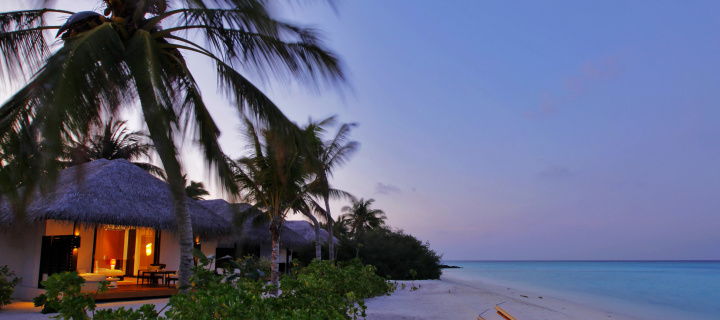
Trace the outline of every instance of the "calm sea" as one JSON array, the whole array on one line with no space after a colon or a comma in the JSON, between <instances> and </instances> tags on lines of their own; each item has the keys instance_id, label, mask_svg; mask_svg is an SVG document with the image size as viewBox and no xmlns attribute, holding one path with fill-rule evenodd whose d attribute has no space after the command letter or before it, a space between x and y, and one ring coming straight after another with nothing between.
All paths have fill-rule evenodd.
<instances>
[{"instance_id":1,"label":"calm sea","mask_svg":"<svg viewBox=\"0 0 720 320\"><path fill-rule=\"evenodd\" d=\"M648 320L666 320L687 319L720 320L720 261L584 261L580 262L560 261L522 261L503 262L495 261L443 261L444 264L459 266L463 269L445 269L443 274L469 281L480 281L505 286L562 299L584 305Z\"/></svg>"}]
</instances>

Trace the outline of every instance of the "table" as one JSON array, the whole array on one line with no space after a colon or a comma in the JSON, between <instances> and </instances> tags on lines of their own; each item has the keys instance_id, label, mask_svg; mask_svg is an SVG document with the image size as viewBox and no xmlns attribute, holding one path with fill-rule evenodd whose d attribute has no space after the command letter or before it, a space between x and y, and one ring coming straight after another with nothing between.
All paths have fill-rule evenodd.
<instances>
[{"instance_id":1,"label":"table","mask_svg":"<svg viewBox=\"0 0 720 320\"><path fill-rule=\"evenodd\" d=\"M146 279L152 280L153 285L154 284L158 284L155 280L162 278L165 285L167 285L165 278L167 277L167 275L176 273L178 271L170 270L159 270L155 271L143 270L139 270L138 273L138 280L148 278ZM145 284L144 283L144 279L140 284L141 285Z\"/></svg>"}]
</instances>

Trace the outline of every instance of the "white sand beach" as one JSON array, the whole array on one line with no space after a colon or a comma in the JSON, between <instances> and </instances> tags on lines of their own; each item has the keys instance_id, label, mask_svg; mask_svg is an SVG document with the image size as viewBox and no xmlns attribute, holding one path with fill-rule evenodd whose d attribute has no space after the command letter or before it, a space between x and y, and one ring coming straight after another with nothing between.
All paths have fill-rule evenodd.
<instances>
[{"instance_id":1,"label":"white sand beach","mask_svg":"<svg viewBox=\"0 0 720 320\"><path fill-rule=\"evenodd\" d=\"M443 275L440 280L429 280L415 281L415 285L421 288L415 291L410 290L413 281L397 281L407 287L403 290L399 287L395 293L390 296L378 297L366 300L367 310L367 319L377 320L394 319L476 319L481 312L486 320L503 319L495 313L494 305L499 304L504 308L512 311L512 315L519 320L568 320L572 319L581 320L619 319L628 320L639 320L635 318L607 311L595 309L537 293L529 292L478 282L469 282L452 277Z\"/></svg>"}]
</instances>

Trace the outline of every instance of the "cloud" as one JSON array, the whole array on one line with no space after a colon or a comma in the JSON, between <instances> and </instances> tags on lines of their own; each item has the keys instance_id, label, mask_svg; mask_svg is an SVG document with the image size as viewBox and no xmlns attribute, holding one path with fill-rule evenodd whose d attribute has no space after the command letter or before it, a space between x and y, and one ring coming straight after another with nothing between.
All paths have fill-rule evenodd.
<instances>
[{"instance_id":1,"label":"cloud","mask_svg":"<svg viewBox=\"0 0 720 320\"><path fill-rule=\"evenodd\" d=\"M542 171L537 175L543 179L553 179L551 180L565 179L570 177L573 175L571 171L566 168L553 165Z\"/></svg>"},{"instance_id":2,"label":"cloud","mask_svg":"<svg viewBox=\"0 0 720 320\"><path fill-rule=\"evenodd\" d=\"M564 89L554 93L548 92L542 92L538 106L524 112L523 116L528 119L539 119L556 114L559 106L577 99L583 95L593 86L600 82L609 81L618 77L622 73L617 58L613 57L609 57L588 62L581 65L577 74L566 78L564 81Z\"/></svg>"},{"instance_id":3,"label":"cloud","mask_svg":"<svg viewBox=\"0 0 720 320\"><path fill-rule=\"evenodd\" d=\"M375 191L378 195L379 194L387 195L395 193L400 193L401 191L402 190L397 187L389 184L384 184L380 182L375 183Z\"/></svg>"}]
</instances>

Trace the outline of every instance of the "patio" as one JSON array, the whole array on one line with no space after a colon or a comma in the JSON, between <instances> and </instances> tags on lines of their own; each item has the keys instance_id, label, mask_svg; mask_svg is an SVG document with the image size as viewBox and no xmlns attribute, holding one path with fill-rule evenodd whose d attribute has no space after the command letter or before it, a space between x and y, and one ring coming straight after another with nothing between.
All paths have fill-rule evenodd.
<instances>
[{"instance_id":1,"label":"patio","mask_svg":"<svg viewBox=\"0 0 720 320\"><path fill-rule=\"evenodd\" d=\"M122 300L147 299L155 298L170 297L178 292L177 288L173 286L168 287L162 284L146 284L142 285L136 284L136 278L132 277L127 277L122 281L118 281L118 286L103 293L94 295L95 301Z\"/></svg>"}]
</instances>

